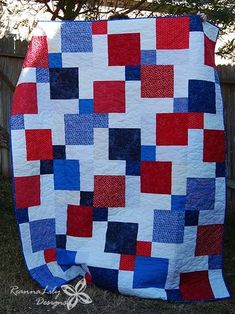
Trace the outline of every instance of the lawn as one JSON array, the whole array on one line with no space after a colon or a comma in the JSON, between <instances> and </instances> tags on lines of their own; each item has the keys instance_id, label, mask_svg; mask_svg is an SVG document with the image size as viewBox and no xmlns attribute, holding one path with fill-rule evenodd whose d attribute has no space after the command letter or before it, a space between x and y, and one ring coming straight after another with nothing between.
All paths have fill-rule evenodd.
<instances>
[{"instance_id":1,"label":"lawn","mask_svg":"<svg viewBox=\"0 0 235 314\"><path fill-rule=\"evenodd\" d=\"M13 207L13 203L11 189L11 181L0 178L0 208L1 212L0 227L0 293L0 312L5 314L12 313L68 313L67 308L63 305L58 305L53 309L52 305L36 305L38 295L28 295L22 294L18 295L10 294L11 286L18 286L20 290L36 291L39 287L30 277L26 269L19 246L18 233ZM185 304L168 303L160 300L152 300L123 296L93 286L87 288L86 293L92 298L93 303L86 305L79 304L70 313L118 313L179 313L183 314L200 313L211 313L216 314L231 313L235 313L235 298L225 301ZM227 210L225 237L225 268L224 272L227 283L233 295L235 294L235 211ZM52 302L58 301L62 302L68 299L62 291L56 300L54 295L43 295L44 300ZM76 285L77 279L70 283Z\"/></svg>"}]
</instances>

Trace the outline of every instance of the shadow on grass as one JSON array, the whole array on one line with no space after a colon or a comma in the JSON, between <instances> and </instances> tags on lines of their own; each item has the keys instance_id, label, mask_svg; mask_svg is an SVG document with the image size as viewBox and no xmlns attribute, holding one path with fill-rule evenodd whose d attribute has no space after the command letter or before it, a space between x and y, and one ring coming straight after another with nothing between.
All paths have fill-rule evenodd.
<instances>
[{"instance_id":1,"label":"shadow on grass","mask_svg":"<svg viewBox=\"0 0 235 314\"><path fill-rule=\"evenodd\" d=\"M9 313L67 313L68 311L64 305L59 305L54 307L51 305L36 305L39 295L18 295L10 294L10 290L12 286L17 286L20 290L35 291L40 288L30 277L26 269L19 245L18 232L13 207L13 203L11 189L11 181L0 178L0 208L1 212L0 227L0 301L0 313L8 314ZM117 313L181 313L185 314L200 313L211 313L216 314L231 313L235 313L235 299L224 301L211 302L187 304L181 304L171 303L159 300L151 300L119 295L93 286L87 288L86 292L92 298L93 303L89 305L83 305L79 303L70 313L97 313L101 314L110 312ZM225 241L225 260L225 268L224 275L232 294L235 296L235 213L228 209L226 218ZM42 295L45 301L56 302L55 295ZM62 302L67 300L66 295L62 291L57 301ZM75 284L77 279L70 283Z\"/></svg>"}]
</instances>

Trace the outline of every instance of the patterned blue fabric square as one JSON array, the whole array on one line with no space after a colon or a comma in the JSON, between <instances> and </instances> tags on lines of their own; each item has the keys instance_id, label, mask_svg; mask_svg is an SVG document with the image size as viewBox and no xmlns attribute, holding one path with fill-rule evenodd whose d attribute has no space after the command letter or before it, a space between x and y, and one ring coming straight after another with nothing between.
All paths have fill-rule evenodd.
<instances>
[{"instance_id":1,"label":"patterned blue fabric square","mask_svg":"<svg viewBox=\"0 0 235 314\"><path fill-rule=\"evenodd\" d=\"M110 128L109 131L109 159L112 160L140 160L140 129L130 129L126 128L124 129L114 128Z\"/></svg>"},{"instance_id":2,"label":"patterned blue fabric square","mask_svg":"<svg viewBox=\"0 0 235 314\"><path fill-rule=\"evenodd\" d=\"M165 287L168 271L168 259L151 257L136 256L135 262L135 266L133 282L133 288L151 288L155 287L156 288L160 288L164 289Z\"/></svg>"},{"instance_id":3,"label":"patterned blue fabric square","mask_svg":"<svg viewBox=\"0 0 235 314\"><path fill-rule=\"evenodd\" d=\"M53 160L40 160L40 173L41 175L46 174L53 174Z\"/></svg>"},{"instance_id":4,"label":"patterned blue fabric square","mask_svg":"<svg viewBox=\"0 0 235 314\"><path fill-rule=\"evenodd\" d=\"M50 53L48 54L49 62L49 68L61 68L62 66L62 54L60 53Z\"/></svg>"},{"instance_id":5,"label":"patterned blue fabric square","mask_svg":"<svg viewBox=\"0 0 235 314\"><path fill-rule=\"evenodd\" d=\"M188 178L187 181L187 186L186 207L185 205L186 210L213 210L214 208L215 196L215 179L211 178Z\"/></svg>"},{"instance_id":6,"label":"patterned blue fabric square","mask_svg":"<svg viewBox=\"0 0 235 314\"><path fill-rule=\"evenodd\" d=\"M79 99L79 113L82 114L86 114L93 113L94 110L93 99Z\"/></svg>"},{"instance_id":7,"label":"patterned blue fabric square","mask_svg":"<svg viewBox=\"0 0 235 314\"><path fill-rule=\"evenodd\" d=\"M53 155L54 159L66 159L65 146L66 145L53 145Z\"/></svg>"},{"instance_id":8,"label":"patterned blue fabric square","mask_svg":"<svg viewBox=\"0 0 235 314\"><path fill-rule=\"evenodd\" d=\"M32 251L35 252L49 248L51 248L55 247L56 243L55 238L55 219L44 219L40 220L32 221L28 224L30 224L30 231L32 247Z\"/></svg>"},{"instance_id":9,"label":"patterned blue fabric square","mask_svg":"<svg viewBox=\"0 0 235 314\"><path fill-rule=\"evenodd\" d=\"M57 261L59 264L75 265L75 261L76 253L75 251L71 251L59 248L57 248L56 251Z\"/></svg>"},{"instance_id":10,"label":"patterned blue fabric square","mask_svg":"<svg viewBox=\"0 0 235 314\"><path fill-rule=\"evenodd\" d=\"M209 81L197 80L189 80L189 98L188 111L191 112L199 112L212 113L216 113L215 99L215 83Z\"/></svg>"},{"instance_id":11,"label":"patterned blue fabric square","mask_svg":"<svg viewBox=\"0 0 235 314\"><path fill-rule=\"evenodd\" d=\"M140 176L140 161L133 161L127 160L126 163L126 175L136 176Z\"/></svg>"},{"instance_id":12,"label":"patterned blue fabric square","mask_svg":"<svg viewBox=\"0 0 235 314\"><path fill-rule=\"evenodd\" d=\"M125 69L125 79L128 80L140 80L140 66L126 66Z\"/></svg>"},{"instance_id":13,"label":"patterned blue fabric square","mask_svg":"<svg viewBox=\"0 0 235 314\"><path fill-rule=\"evenodd\" d=\"M195 16L190 16L190 31L203 31L202 22L199 15L193 15Z\"/></svg>"},{"instance_id":14,"label":"patterned blue fabric square","mask_svg":"<svg viewBox=\"0 0 235 314\"><path fill-rule=\"evenodd\" d=\"M188 112L188 98L174 98L174 112Z\"/></svg>"},{"instance_id":15,"label":"patterned blue fabric square","mask_svg":"<svg viewBox=\"0 0 235 314\"><path fill-rule=\"evenodd\" d=\"M96 221L107 221L108 219L108 208L93 208L93 220Z\"/></svg>"},{"instance_id":16,"label":"patterned blue fabric square","mask_svg":"<svg viewBox=\"0 0 235 314\"><path fill-rule=\"evenodd\" d=\"M76 68L51 68L49 69L50 77L50 93L51 99L76 99L79 97L78 84L78 69Z\"/></svg>"},{"instance_id":17,"label":"patterned blue fabric square","mask_svg":"<svg viewBox=\"0 0 235 314\"><path fill-rule=\"evenodd\" d=\"M141 64L146 65L156 64L156 50L142 50L141 53Z\"/></svg>"},{"instance_id":18,"label":"patterned blue fabric square","mask_svg":"<svg viewBox=\"0 0 235 314\"><path fill-rule=\"evenodd\" d=\"M223 265L223 259L221 255L216 255L212 256L209 256L208 263L209 269L222 269Z\"/></svg>"},{"instance_id":19,"label":"patterned blue fabric square","mask_svg":"<svg viewBox=\"0 0 235 314\"><path fill-rule=\"evenodd\" d=\"M118 292L118 273L119 271L115 269L111 269L96 267L89 266L89 270L91 274L92 278L92 282L96 285L102 288L109 289L109 290ZM108 280L106 279L107 277L108 279Z\"/></svg>"},{"instance_id":20,"label":"patterned blue fabric square","mask_svg":"<svg viewBox=\"0 0 235 314\"><path fill-rule=\"evenodd\" d=\"M185 213L182 211L159 210L158 210L154 210L154 214L153 237L153 242L168 243L183 243L184 231L184 221Z\"/></svg>"},{"instance_id":21,"label":"patterned blue fabric square","mask_svg":"<svg viewBox=\"0 0 235 314\"><path fill-rule=\"evenodd\" d=\"M172 195L171 198L171 208L172 210L183 211L185 210L186 198L186 196L182 195Z\"/></svg>"},{"instance_id":22,"label":"patterned blue fabric square","mask_svg":"<svg viewBox=\"0 0 235 314\"><path fill-rule=\"evenodd\" d=\"M24 129L25 128L24 123L24 115L11 115L10 120L10 125L12 130Z\"/></svg>"},{"instance_id":23,"label":"patterned blue fabric square","mask_svg":"<svg viewBox=\"0 0 235 314\"><path fill-rule=\"evenodd\" d=\"M58 234L57 236L56 234L56 247L59 248L66 248L66 235L62 234Z\"/></svg>"},{"instance_id":24,"label":"patterned blue fabric square","mask_svg":"<svg viewBox=\"0 0 235 314\"><path fill-rule=\"evenodd\" d=\"M199 211L195 211L187 210L185 212L185 226L196 226L198 225L199 215Z\"/></svg>"},{"instance_id":25,"label":"patterned blue fabric square","mask_svg":"<svg viewBox=\"0 0 235 314\"><path fill-rule=\"evenodd\" d=\"M92 52L92 23L88 21L84 21L81 23L74 22L66 23L62 23L61 32L61 40L62 52Z\"/></svg>"},{"instance_id":26,"label":"patterned blue fabric square","mask_svg":"<svg viewBox=\"0 0 235 314\"><path fill-rule=\"evenodd\" d=\"M216 163L216 177L222 177L226 176L226 171L225 162L221 162L223 163Z\"/></svg>"},{"instance_id":27,"label":"patterned blue fabric square","mask_svg":"<svg viewBox=\"0 0 235 314\"><path fill-rule=\"evenodd\" d=\"M141 160L150 161L155 161L156 159L156 146L146 146L142 145L141 148Z\"/></svg>"},{"instance_id":28,"label":"patterned blue fabric square","mask_svg":"<svg viewBox=\"0 0 235 314\"><path fill-rule=\"evenodd\" d=\"M36 71L36 81L39 83L48 83L49 81L49 69L45 68L37 68Z\"/></svg>"},{"instance_id":29,"label":"patterned blue fabric square","mask_svg":"<svg viewBox=\"0 0 235 314\"><path fill-rule=\"evenodd\" d=\"M21 209L17 209L16 212L16 216L18 223L18 224L25 223L29 221L28 212L28 208L19 208Z\"/></svg>"},{"instance_id":30,"label":"patterned blue fabric square","mask_svg":"<svg viewBox=\"0 0 235 314\"><path fill-rule=\"evenodd\" d=\"M54 186L55 190L80 190L80 170L79 161L77 160L54 160Z\"/></svg>"},{"instance_id":31,"label":"patterned blue fabric square","mask_svg":"<svg viewBox=\"0 0 235 314\"><path fill-rule=\"evenodd\" d=\"M98 113L93 113L93 127L96 128L107 128L108 126L108 114L104 113L96 114Z\"/></svg>"},{"instance_id":32,"label":"patterned blue fabric square","mask_svg":"<svg viewBox=\"0 0 235 314\"><path fill-rule=\"evenodd\" d=\"M108 222L108 226L106 235L105 252L113 253L128 254L135 254L136 252L136 243L138 228L138 224L136 223L113 222L112 222Z\"/></svg>"},{"instance_id":33,"label":"patterned blue fabric square","mask_svg":"<svg viewBox=\"0 0 235 314\"><path fill-rule=\"evenodd\" d=\"M66 114L64 115L65 127L65 141L66 145L92 145L93 143L93 114Z\"/></svg>"}]
</instances>

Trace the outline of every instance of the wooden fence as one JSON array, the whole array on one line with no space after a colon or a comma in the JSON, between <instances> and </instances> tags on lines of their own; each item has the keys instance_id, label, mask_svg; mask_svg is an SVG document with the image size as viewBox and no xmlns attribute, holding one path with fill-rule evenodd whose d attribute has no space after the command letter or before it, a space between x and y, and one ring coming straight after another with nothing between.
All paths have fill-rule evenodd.
<instances>
[{"instance_id":1,"label":"wooden fence","mask_svg":"<svg viewBox=\"0 0 235 314\"><path fill-rule=\"evenodd\" d=\"M4 39L0 39L0 127L0 174L6 176L10 176L9 150L8 141L8 119L13 92L19 76L27 46L27 42L16 41L12 38ZM235 66L220 66L218 67L224 101L225 115L225 124L227 135L227 149L228 171L228 179L227 183L228 189L227 196L228 194L228 206L231 207L235 205Z\"/></svg>"}]
</instances>

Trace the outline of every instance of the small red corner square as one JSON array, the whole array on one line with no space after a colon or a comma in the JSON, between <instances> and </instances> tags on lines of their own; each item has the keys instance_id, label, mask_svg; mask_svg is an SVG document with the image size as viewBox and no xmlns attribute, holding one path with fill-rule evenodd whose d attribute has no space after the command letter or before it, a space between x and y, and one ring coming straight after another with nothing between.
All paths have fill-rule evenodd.
<instances>
[{"instance_id":1,"label":"small red corner square","mask_svg":"<svg viewBox=\"0 0 235 314\"><path fill-rule=\"evenodd\" d=\"M16 208L23 208L40 205L40 176L33 176L25 177L27 176L23 177L16 177L14 180L15 185L16 203Z\"/></svg>"},{"instance_id":2,"label":"small red corner square","mask_svg":"<svg viewBox=\"0 0 235 314\"><path fill-rule=\"evenodd\" d=\"M151 256L151 254L152 242L142 241L137 241L136 255L139 256Z\"/></svg>"},{"instance_id":3,"label":"small red corner square","mask_svg":"<svg viewBox=\"0 0 235 314\"><path fill-rule=\"evenodd\" d=\"M135 263L135 256L133 255L129 255L121 254L120 258L120 262L119 269L121 270L130 271L134 271Z\"/></svg>"},{"instance_id":4,"label":"small red corner square","mask_svg":"<svg viewBox=\"0 0 235 314\"><path fill-rule=\"evenodd\" d=\"M107 21L93 21L92 24L92 34L94 35L98 35L107 34Z\"/></svg>"},{"instance_id":5,"label":"small red corner square","mask_svg":"<svg viewBox=\"0 0 235 314\"><path fill-rule=\"evenodd\" d=\"M48 68L48 54L47 37L45 36L33 36L29 44L25 59L24 58L23 68L29 67L42 68Z\"/></svg>"},{"instance_id":6,"label":"small red corner square","mask_svg":"<svg viewBox=\"0 0 235 314\"><path fill-rule=\"evenodd\" d=\"M213 224L215 225L206 225L198 226L197 233L196 247L195 254L196 256L211 255L220 255L222 251L223 231L224 230L223 225L217 224Z\"/></svg>"},{"instance_id":7,"label":"small red corner square","mask_svg":"<svg viewBox=\"0 0 235 314\"><path fill-rule=\"evenodd\" d=\"M56 261L56 250L55 248L51 248L49 249L45 249L44 252L44 256L46 263L50 263L51 262Z\"/></svg>"},{"instance_id":8,"label":"small red corner square","mask_svg":"<svg viewBox=\"0 0 235 314\"><path fill-rule=\"evenodd\" d=\"M224 162L225 160L225 138L224 131L222 130L204 130L204 138L203 157L203 161L206 162Z\"/></svg>"},{"instance_id":9,"label":"small red corner square","mask_svg":"<svg viewBox=\"0 0 235 314\"><path fill-rule=\"evenodd\" d=\"M51 130L49 129L35 129L33 130L26 130L25 132L26 138L27 156L27 160L52 160L53 158L52 137Z\"/></svg>"},{"instance_id":10,"label":"small red corner square","mask_svg":"<svg viewBox=\"0 0 235 314\"><path fill-rule=\"evenodd\" d=\"M37 100L37 93L36 84L34 83L22 83L18 85L17 86L14 93L11 113L12 115L23 114L36 114L38 113Z\"/></svg>"}]
</instances>

